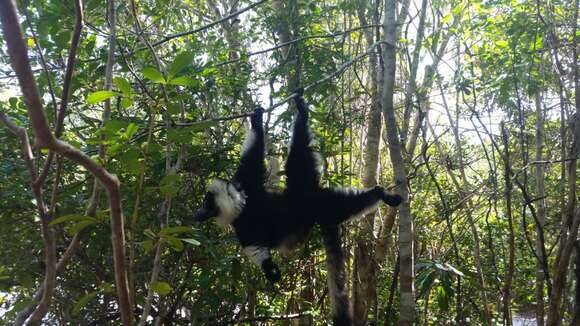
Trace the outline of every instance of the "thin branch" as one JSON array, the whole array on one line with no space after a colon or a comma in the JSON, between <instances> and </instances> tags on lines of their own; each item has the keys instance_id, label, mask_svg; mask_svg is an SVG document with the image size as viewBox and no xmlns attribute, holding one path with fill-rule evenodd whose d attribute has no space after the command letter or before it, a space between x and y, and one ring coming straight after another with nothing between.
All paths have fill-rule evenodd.
<instances>
[{"instance_id":1,"label":"thin branch","mask_svg":"<svg viewBox=\"0 0 580 326\"><path fill-rule=\"evenodd\" d=\"M237 16L255 7L267 2L267 0L260 0L248 6L228 15L221 18L201 27L192 30L171 35L151 44L152 47L156 47L174 39L194 34L203 31L221 23ZM134 53L142 51L147 49L147 47L143 47L131 52L129 55L133 55Z\"/></svg>"},{"instance_id":2,"label":"thin branch","mask_svg":"<svg viewBox=\"0 0 580 326\"><path fill-rule=\"evenodd\" d=\"M83 26L83 15L82 0L75 0L75 26L69 50L63 85L59 110L56 114L55 135L58 139L62 135L64 119L68 103L69 96L72 77L74 71L74 67L76 59L76 55L80 39ZM41 173L35 181L36 184L42 185L47 177L54 158L54 154L51 150L46 160ZM50 79L47 75L48 82L50 86Z\"/></svg>"},{"instance_id":3,"label":"thin branch","mask_svg":"<svg viewBox=\"0 0 580 326\"><path fill-rule=\"evenodd\" d=\"M217 63L216 64L207 66L208 67L220 67L229 64L234 63L246 58L258 55L277 50L286 46L290 45L310 39L328 38L332 38L360 30L382 26L379 24L371 24L352 28L347 30L335 32L330 34L320 34L303 36L289 41L278 44L270 48L248 53L239 57L239 58L234 59Z\"/></svg>"},{"instance_id":4,"label":"thin branch","mask_svg":"<svg viewBox=\"0 0 580 326\"><path fill-rule=\"evenodd\" d=\"M35 184L36 174L34 163L34 159L28 135L25 129L16 125L2 112L0 112L0 121L12 132L19 138L22 148L22 156L30 175L30 182L38 211L41 221L40 225L45 247L45 279L44 277L42 296L38 296L40 300L33 312L31 306L29 310L32 314L29 319L29 325L40 325L40 323L48 311L51 304L56 278L56 248L53 230L48 227L51 220L47 207L44 202L41 185ZM30 314L22 315L18 314L15 325L22 325Z\"/></svg>"}]
</instances>

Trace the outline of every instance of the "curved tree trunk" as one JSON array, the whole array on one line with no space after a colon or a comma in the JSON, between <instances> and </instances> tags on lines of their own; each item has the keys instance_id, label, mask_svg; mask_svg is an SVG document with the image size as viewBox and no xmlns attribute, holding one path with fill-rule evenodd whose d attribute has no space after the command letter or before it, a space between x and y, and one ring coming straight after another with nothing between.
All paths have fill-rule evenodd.
<instances>
[{"instance_id":1,"label":"curved tree trunk","mask_svg":"<svg viewBox=\"0 0 580 326\"><path fill-rule=\"evenodd\" d=\"M396 21L395 17L396 9L396 0L386 0L384 8L384 36L385 46L383 51L384 69L384 85L382 97L382 106L385 123L390 156L395 175L396 191L404 199L399 209L400 222L399 227L400 282L400 325L413 325L415 318L414 262L413 223L410 210L408 183L402 152L402 147L399 137L393 101L395 81L396 61Z\"/></svg>"}]
</instances>

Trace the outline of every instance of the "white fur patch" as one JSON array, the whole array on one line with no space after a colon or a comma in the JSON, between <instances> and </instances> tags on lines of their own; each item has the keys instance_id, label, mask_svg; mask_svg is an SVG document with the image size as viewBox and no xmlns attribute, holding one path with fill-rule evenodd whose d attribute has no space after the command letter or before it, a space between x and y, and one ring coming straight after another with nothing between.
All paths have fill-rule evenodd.
<instances>
[{"instance_id":1,"label":"white fur patch","mask_svg":"<svg viewBox=\"0 0 580 326\"><path fill-rule=\"evenodd\" d=\"M219 210L218 216L216 218L217 223L225 228L229 225L238 217L245 205L246 196L243 191L238 191L231 183L218 179L214 179L212 183L207 190L214 194L215 203Z\"/></svg>"},{"instance_id":2,"label":"white fur patch","mask_svg":"<svg viewBox=\"0 0 580 326\"><path fill-rule=\"evenodd\" d=\"M245 154L254 143L256 139L256 134L253 129L252 130L248 123L246 123L246 137L243 144L242 151L242 155Z\"/></svg>"},{"instance_id":3,"label":"white fur patch","mask_svg":"<svg viewBox=\"0 0 580 326\"><path fill-rule=\"evenodd\" d=\"M263 261L271 257L270 253L268 249L269 248L258 246L247 246L242 249L242 253L247 256L247 257L251 262L260 267Z\"/></svg>"}]
</instances>

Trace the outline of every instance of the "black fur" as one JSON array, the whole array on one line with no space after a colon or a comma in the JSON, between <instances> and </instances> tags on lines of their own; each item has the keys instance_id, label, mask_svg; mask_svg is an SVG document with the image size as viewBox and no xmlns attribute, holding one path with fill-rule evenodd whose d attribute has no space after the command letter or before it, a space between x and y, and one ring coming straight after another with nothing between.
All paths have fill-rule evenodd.
<instances>
[{"instance_id":1,"label":"black fur","mask_svg":"<svg viewBox=\"0 0 580 326\"><path fill-rule=\"evenodd\" d=\"M302 96L297 96L295 100L298 113L294 126L291 145L285 168L286 178L286 189L281 193L266 191L265 184L266 169L264 161L264 136L262 116L264 110L258 107L251 119L251 127L255 137L252 143L247 145L241 158L239 167L231 183L238 190L245 196L242 210L232 220L232 225L242 247L251 249L250 259L261 266L267 278L274 282L280 279L279 269L271 259L269 249L289 246L302 240L316 223L324 227L334 227L351 217L362 213L382 201L394 207L401 203L401 196L387 192L381 187L365 190L348 190L333 188L324 188L320 186L320 175L317 154L310 148L311 134L307 124L308 118L308 108ZM220 204L216 202L211 204L205 203L196 215L196 220L202 220L220 214L211 209L215 207L220 211ZM208 194L205 200L212 200L217 194Z\"/></svg>"}]
</instances>

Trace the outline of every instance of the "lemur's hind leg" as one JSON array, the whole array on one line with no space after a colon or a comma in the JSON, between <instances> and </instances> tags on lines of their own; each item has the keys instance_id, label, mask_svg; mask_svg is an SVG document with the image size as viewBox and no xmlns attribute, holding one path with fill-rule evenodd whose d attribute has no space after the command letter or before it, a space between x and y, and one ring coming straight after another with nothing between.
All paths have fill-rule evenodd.
<instances>
[{"instance_id":1,"label":"lemur's hind leg","mask_svg":"<svg viewBox=\"0 0 580 326\"><path fill-rule=\"evenodd\" d=\"M338 224L354 216L358 216L376 209L377 205L382 201L391 206L398 206L402 200L401 196L387 192L383 187L377 186L373 188L364 190L348 189L322 189L312 199L315 206L318 222L323 225L327 225Z\"/></svg>"},{"instance_id":2,"label":"lemur's hind leg","mask_svg":"<svg viewBox=\"0 0 580 326\"><path fill-rule=\"evenodd\" d=\"M305 101L302 94L303 90L299 89L296 93L300 94L295 98L295 102L298 112L294 124L292 137L289 149L289 155L285 167L285 171L287 178L287 192L302 192L314 190L318 188L320 180L319 161L317 153L310 148L312 137L308 124L308 106Z\"/></svg>"},{"instance_id":3,"label":"lemur's hind leg","mask_svg":"<svg viewBox=\"0 0 580 326\"><path fill-rule=\"evenodd\" d=\"M281 275L280 271L278 267L273 261L271 256L270 251L267 247L252 245L243 248L242 251L247 257L250 261L261 268L265 275L268 280L272 282L277 282L281 279Z\"/></svg>"},{"instance_id":4,"label":"lemur's hind leg","mask_svg":"<svg viewBox=\"0 0 580 326\"><path fill-rule=\"evenodd\" d=\"M233 179L235 183L237 181L248 194L254 191L259 191L263 190L266 176L266 169L264 160L265 150L263 122L263 117L264 109L259 106L251 117L251 128L248 133L244 142L240 163L237 171Z\"/></svg>"}]
</instances>

